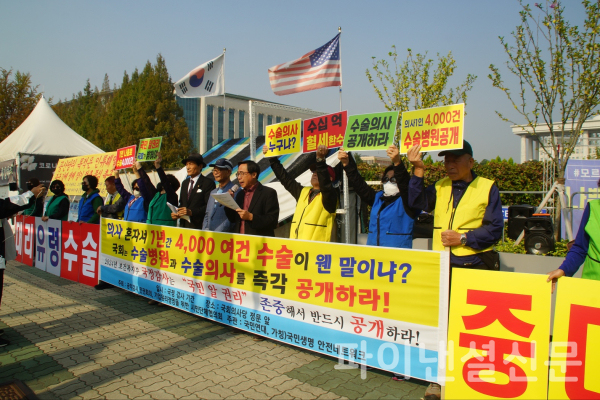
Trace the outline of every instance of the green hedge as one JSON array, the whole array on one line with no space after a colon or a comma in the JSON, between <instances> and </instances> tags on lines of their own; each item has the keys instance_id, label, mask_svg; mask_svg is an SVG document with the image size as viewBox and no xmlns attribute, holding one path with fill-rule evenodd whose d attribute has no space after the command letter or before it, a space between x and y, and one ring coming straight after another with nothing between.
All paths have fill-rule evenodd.
<instances>
[{"instance_id":1,"label":"green hedge","mask_svg":"<svg viewBox=\"0 0 600 400\"><path fill-rule=\"evenodd\" d=\"M504 160L501 161L494 160L484 163L475 162L474 171L478 175L495 181L501 191L541 191L543 188L543 163L538 161L531 161L519 164ZM543 198L542 194L535 195L529 194L501 194L502 205L525 204L538 205ZM429 185L446 176L443 162L431 162L429 157L426 161L425 183ZM362 162L358 167L359 172L364 179L368 181L376 181L381 179L385 166L371 165Z\"/></svg>"}]
</instances>

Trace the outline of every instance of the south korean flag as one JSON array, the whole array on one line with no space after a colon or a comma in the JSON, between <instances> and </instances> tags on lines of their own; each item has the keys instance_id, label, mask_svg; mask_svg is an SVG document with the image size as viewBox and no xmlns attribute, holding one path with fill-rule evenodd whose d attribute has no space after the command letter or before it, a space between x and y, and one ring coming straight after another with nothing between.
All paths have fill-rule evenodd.
<instances>
[{"instance_id":1,"label":"south korean flag","mask_svg":"<svg viewBox=\"0 0 600 400\"><path fill-rule=\"evenodd\" d=\"M199 66L191 71L174 84L177 96L184 98L194 98L220 95L224 95L224 74L223 70L224 58L224 53L219 56Z\"/></svg>"}]
</instances>

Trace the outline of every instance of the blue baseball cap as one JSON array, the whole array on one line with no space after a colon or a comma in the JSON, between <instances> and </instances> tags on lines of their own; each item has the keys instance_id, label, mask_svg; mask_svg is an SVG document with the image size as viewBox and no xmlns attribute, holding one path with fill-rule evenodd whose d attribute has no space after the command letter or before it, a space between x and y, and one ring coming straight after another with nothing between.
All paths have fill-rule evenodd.
<instances>
[{"instance_id":1,"label":"blue baseball cap","mask_svg":"<svg viewBox=\"0 0 600 400\"><path fill-rule=\"evenodd\" d=\"M219 159L214 163L208 165L211 167L222 169L227 169L231 171L233 170L233 165L228 159L223 158Z\"/></svg>"}]
</instances>

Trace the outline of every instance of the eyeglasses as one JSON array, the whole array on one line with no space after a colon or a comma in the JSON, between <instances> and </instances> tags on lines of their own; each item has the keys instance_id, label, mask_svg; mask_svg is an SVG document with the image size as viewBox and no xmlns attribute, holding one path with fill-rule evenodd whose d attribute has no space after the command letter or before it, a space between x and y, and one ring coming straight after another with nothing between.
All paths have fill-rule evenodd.
<instances>
[{"instance_id":1,"label":"eyeglasses","mask_svg":"<svg viewBox=\"0 0 600 400\"><path fill-rule=\"evenodd\" d=\"M397 181L395 177L388 178L387 176L385 177L380 181L384 184L388 182L388 181L392 183L396 183Z\"/></svg>"},{"instance_id":2,"label":"eyeglasses","mask_svg":"<svg viewBox=\"0 0 600 400\"><path fill-rule=\"evenodd\" d=\"M250 173L248 172L240 171L236 173L237 178L238 177L246 175L250 175Z\"/></svg>"}]
</instances>

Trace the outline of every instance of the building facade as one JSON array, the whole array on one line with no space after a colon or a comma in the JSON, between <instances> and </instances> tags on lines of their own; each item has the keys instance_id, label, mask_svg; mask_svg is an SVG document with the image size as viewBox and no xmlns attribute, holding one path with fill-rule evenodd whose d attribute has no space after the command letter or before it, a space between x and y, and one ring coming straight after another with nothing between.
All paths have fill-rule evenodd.
<instances>
[{"instance_id":1,"label":"building facade","mask_svg":"<svg viewBox=\"0 0 600 400\"><path fill-rule=\"evenodd\" d=\"M520 136L521 140L521 162L536 160L544 161L550 159L540 144L542 142L548 150L552 149L550 132L547 125L541 125L536 128L536 135L531 135L532 128L520 125L511 126L513 134ZM597 148L600 148L600 115L584 121L582 128L583 131L570 158L571 159L585 160L591 157L595 158ZM571 137L566 137L564 143L569 143ZM554 138L562 145L559 137ZM558 125L555 125L555 132L559 129Z\"/></svg>"},{"instance_id":2,"label":"building facade","mask_svg":"<svg viewBox=\"0 0 600 400\"><path fill-rule=\"evenodd\" d=\"M294 107L243 96L236 95L228 93L224 96L217 96L197 98L184 98L176 97L178 104L184 109L184 117L188 126L190 136L195 150L202 154L224 140L237 138L250 137L250 102L253 102L254 116L254 128L255 136L264 136L266 126L277 123L297 119L313 118L324 113L302 108Z\"/></svg>"}]
</instances>

